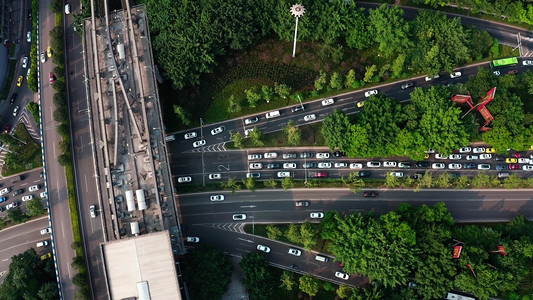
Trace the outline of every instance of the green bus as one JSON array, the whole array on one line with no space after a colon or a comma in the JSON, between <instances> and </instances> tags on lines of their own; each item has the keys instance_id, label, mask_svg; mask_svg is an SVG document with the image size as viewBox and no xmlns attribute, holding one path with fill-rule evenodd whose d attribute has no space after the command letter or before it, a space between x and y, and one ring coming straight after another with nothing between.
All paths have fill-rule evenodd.
<instances>
[{"instance_id":1,"label":"green bus","mask_svg":"<svg viewBox=\"0 0 533 300\"><path fill-rule=\"evenodd\" d=\"M494 60L490 62L490 68L492 69L502 67L504 67L516 65L518 64L518 59L515 57L511 57L513 58L506 58L502 59Z\"/></svg>"}]
</instances>

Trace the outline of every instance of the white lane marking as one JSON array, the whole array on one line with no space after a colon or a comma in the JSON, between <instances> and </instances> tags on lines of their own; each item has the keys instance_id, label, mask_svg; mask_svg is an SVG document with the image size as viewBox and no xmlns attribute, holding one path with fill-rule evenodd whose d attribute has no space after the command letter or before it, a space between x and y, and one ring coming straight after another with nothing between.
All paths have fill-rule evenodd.
<instances>
[{"instance_id":1,"label":"white lane marking","mask_svg":"<svg viewBox=\"0 0 533 300\"><path fill-rule=\"evenodd\" d=\"M85 184L86 191L88 194L88 187L87 178L86 174L84 174Z\"/></svg>"},{"instance_id":2,"label":"white lane marking","mask_svg":"<svg viewBox=\"0 0 533 300\"><path fill-rule=\"evenodd\" d=\"M251 243L255 243L251 240L249 240L241 238L236 238L239 240Z\"/></svg>"}]
</instances>

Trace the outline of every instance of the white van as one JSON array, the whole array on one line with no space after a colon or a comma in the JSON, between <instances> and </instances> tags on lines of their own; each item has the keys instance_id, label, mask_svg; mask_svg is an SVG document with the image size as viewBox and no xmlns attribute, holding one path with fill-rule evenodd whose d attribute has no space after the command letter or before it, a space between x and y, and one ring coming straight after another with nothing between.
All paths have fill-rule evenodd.
<instances>
[{"instance_id":1,"label":"white van","mask_svg":"<svg viewBox=\"0 0 533 300\"><path fill-rule=\"evenodd\" d=\"M315 259L318 261L324 262L328 262L329 258L324 256L318 255L316 255Z\"/></svg>"},{"instance_id":2,"label":"white van","mask_svg":"<svg viewBox=\"0 0 533 300\"><path fill-rule=\"evenodd\" d=\"M48 245L48 241L43 241L38 243L35 245L38 247L44 247Z\"/></svg>"},{"instance_id":3,"label":"white van","mask_svg":"<svg viewBox=\"0 0 533 300\"><path fill-rule=\"evenodd\" d=\"M273 111L266 113L266 118L268 119L278 117L281 115L279 110L275 111Z\"/></svg>"},{"instance_id":4,"label":"white van","mask_svg":"<svg viewBox=\"0 0 533 300\"><path fill-rule=\"evenodd\" d=\"M70 14L71 10L71 8L70 4L66 4L65 7L65 14L68 14L66 15Z\"/></svg>"}]
</instances>

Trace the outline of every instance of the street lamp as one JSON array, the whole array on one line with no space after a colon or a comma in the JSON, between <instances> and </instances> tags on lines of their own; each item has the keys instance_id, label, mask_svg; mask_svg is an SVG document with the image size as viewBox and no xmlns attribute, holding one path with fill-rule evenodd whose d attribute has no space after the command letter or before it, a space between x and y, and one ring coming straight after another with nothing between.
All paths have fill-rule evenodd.
<instances>
[{"instance_id":1,"label":"street lamp","mask_svg":"<svg viewBox=\"0 0 533 300\"><path fill-rule=\"evenodd\" d=\"M295 32L294 37L293 52L292 56L294 59L295 55L296 47L297 34L298 26L298 22L299 18L303 16L305 13L305 8L300 4L294 4L291 8L290 10L292 15L296 18Z\"/></svg>"}]
</instances>

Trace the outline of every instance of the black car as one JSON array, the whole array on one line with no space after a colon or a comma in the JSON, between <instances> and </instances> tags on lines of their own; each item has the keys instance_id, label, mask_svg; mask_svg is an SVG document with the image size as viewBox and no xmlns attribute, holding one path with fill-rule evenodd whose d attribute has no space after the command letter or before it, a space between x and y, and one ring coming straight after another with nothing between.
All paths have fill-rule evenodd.
<instances>
[{"instance_id":1,"label":"black car","mask_svg":"<svg viewBox=\"0 0 533 300\"><path fill-rule=\"evenodd\" d=\"M465 163L464 166L465 169L475 169L477 168L477 164L473 163Z\"/></svg>"},{"instance_id":2,"label":"black car","mask_svg":"<svg viewBox=\"0 0 533 300\"><path fill-rule=\"evenodd\" d=\"M402 91L403 90L409 88L414 87L414 83L410 82L408 83L406 83L401 86Z\"/></svg>"},{"instance_id":3,"label":"black car","mask_svg":"<svg viewBox=\"0 0 533 300\"><path fill-rule=\"evenodd\" d=\"M426 168L430 166L429 162L423 161L418 161L420 162L416 162L416 166L422 168Z\"/></svg>"},{"instance_id":4,"label":"black car","mask_svg":"<svg viewBox=\"0 0 533 300\"><path fill-rule=\"evenodd\" d=\"M308 152L303 152L301 153L300 154L300 158L312 158L314 157L314 153Z\"/></svg>"},{"instance_id":5,"label":"black car","mask_svg":"<svg viewBox=\"0 0 533 300\"><path fill-rule=\"evenodd\" d=\"M16 100L18 95L15 93L14 92L11 96L10 100L10 104L13 104Z\"/></svg>"},{"instance_id":6,"label":"black car","mask_svg":"<svg viewBox=\"0 0 533 300\"><path fill-rule=\"evenodd\" d=\"M366 177L370 176L370 172L366 171L359 171L357 174L358 177Z\"/></svg>"},{"instance_id":7,"label":"black car","mask_svg":"<svg viewBox=\"0 0 533 300\"><path fill-rule=\"evenodd\" d=\"M496 168L496 170L507 170L509 169L508 165L497 165Z\"/></svg>"},{"instance_id":8,"label":"black car","mask_svg":"<svg viewBox=\"0 0 533 300\"><path fill-rule=\"evenodd\" d=\"M364 197L377 197L378 195L378 193L374 191L367 191L363 193Z\"/></svg>"},{"instance_id":9,"label":"black car","mask_svg":"<svg viewBox=\"0 0 533 300\"><path fill-rule=\"evenodd\" d=\"M15 196L16 196L24 192L24 190L22 189L17 189L19 190L15 190L12 195Z\"/></svg>"},{"instance_id":10,"label":"black car","mask_svg":"<svg viewBox=\"0 0 533 300\"><path fill-rule=\"evenodd\" d=\"M291 110L294 114L294 112L302 111L304 110L304 106L298 106L291 108Z\"/></svg>"},{"instance_id":11,"label":"black car","mask_svg":"<svg viewBox=\"0 0 533 300\"><path fill-rule=\"evenodd\" d=\"M268 165L267 163L267 168L270 169L277 169L281 168L281 165L278 163L269 163Z\"/></svg>"},{"instance_id":12,"label":"black car","mask_svg":"<svg viewBox=\"0 0 533 300\"><path fill-rule=\"evenodd\" d=\"M318 163L314 162L306 162L308 163L304 163L303 166L305 168L316 168L318 167Z\"/></svg>"},{"instance_id":13,"label":"black car","mask_svg":"<svg viewBox=\"0 0 533 300\"><path fill-rule=\"evenodd\" d=\"M505 161L506 157L502 156L494 156L494 161Z\"/></svg>"},{"instance_id":14,"label":"black car","mask_svg":"<svg viewBox=\"0 0 533 300\"><path fill-rule=\"evenodd\" d=\"M346 156L346 153L339 151L335 151L333 154L334 157L342 157Z\"/></svg>"}]
</instances>

